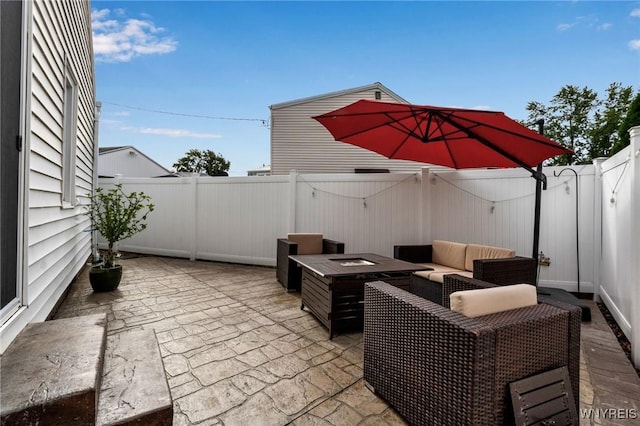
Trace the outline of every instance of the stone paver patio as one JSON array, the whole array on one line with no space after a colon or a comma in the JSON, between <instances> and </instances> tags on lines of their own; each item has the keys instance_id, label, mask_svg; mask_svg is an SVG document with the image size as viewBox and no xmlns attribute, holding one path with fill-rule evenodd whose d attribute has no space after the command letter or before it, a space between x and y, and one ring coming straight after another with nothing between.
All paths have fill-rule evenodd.
<instances>
[{"instance_id":1,"label":"stone paver patio","mask_svg":"<svg viewBox=\"0 0 640 426\"><path fill-rule=\"evenodd\" d=\"M308 311L300 311L300 295L295 293L285 293L275 278L275 270L271 268L143 256L122 261L125 270L120 288L112 293L93 293L88 282L88 270L84 271L72 286L54 318L59 318L103 312L107 314L109 335L136 328L155 329L174 403L174 425L405 425L404 420L389 406L365 387L362 378L363 359L362 333L339 334L329 342L327 332ZM600 400L607 409L611 401L620 401L619 396L611 395L606 387L593 386L590 377L609 376L607 364L593 361L586 353L582 358L581 408L599 408ZM595 333L596 338L588 349L600 347L612 353L623 353L618 347L606 346L605 330L596 323L583 328L583 339ZM628 393L624 407L618 402L615 408L637 408L640 401L640 382L624 372L628 382L623 393ZM632 424L591 418L580 424ZM625 362L616 358L615 371Z\"/></svg>"}]
</instances>

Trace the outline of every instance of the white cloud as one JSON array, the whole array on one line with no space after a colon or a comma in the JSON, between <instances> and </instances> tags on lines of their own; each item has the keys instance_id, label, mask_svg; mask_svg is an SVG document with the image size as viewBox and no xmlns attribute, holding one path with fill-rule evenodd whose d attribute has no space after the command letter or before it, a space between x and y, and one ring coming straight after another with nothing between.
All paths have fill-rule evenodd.
<instances>
[{"instance_id":1,"label":"white cloud","mask_svg":"<svg viewBox=\"0 0 640 426\"><path fill-rule=\"evenodd\" d=\"M223 136L217 134L199 133L193 132L189 130L179 129L157 128L142 128L137 130L139 133L165 136L172 137L194 138L205 139L209 139L220 138Z\"/></svg>"},{"instance_id":2,"label":"white cloud","mask_svg":"<svg viewBox=\"0 0 640 426\"><path fill-rule=\"evenodd\" d=\"M165 54L176 50L178 42L170 37L163 37L164 28L158 27L149 19L142 20L138 19L124 19L125 11L121 9L114 10L114 14L121 19L110 19L111 13L110 9L92 10L92 21L94 53L97 61L110 62L127 62L137 56L153 54Z\"/></svg>"},{"instance_id":3,"label":"white cloud","mask_svg":"<svg viewBox=\"0 0 640 426\"><path fill-rule=\"evenodd\" d=\"M633 9L630 14L631 17L640 17L640 8L635 8L637 9Z\"/></svg>"},{"instance_id":4,"label":"white cloud","mask_svg":"<svg viewBox=\"0 0 640 426\"><path fill-rule=\"evenodd\" d=\"M640 39L636 39L629 41L628 45L631 50L640 50Z\"/></svg>"},{"instance_id":5,"label":"white cloud","mask_svg":"<svg viewBox=\"0 0 640 426\"><path fill-rule=\"evenodd\" d=\"M103 9L101 10L93 10L91 13L91 17L92 21L106 18L109 14L109 10L107 9Z\"/></svg>"},{"instance_id":6,"label":"white cloud","mask_svg":"<svg viewBox=\"0 0 640 426\"><path fill-rule=\"evenodd\" d=\"M560 31L566 31L570 29L576 25L576 23L572 23L570 24L568 23L558 24L557 29Z\"/></svg>"},{"instance_id":7,"label":"white cloud","mask_svg":"<svg viewBox=\"0 0 640 426\"><path fill-rule=\"evenodd\" d=\"M598 31L604 31L609 30L614 25L608 22L600 23L599 18L595 15L585 15L583 16L577 16L572 22L568 23L562 23L557 25L556 29L561 32L580 27L581 28L594 29Z\"/></svg>"},{"instance_id":8,"label":"white cloud","mask_svg":"<svg viewBox=\"0 0 640 426\"><path fill-rule=\"evenodd\" d=\"M475 105L477 106L472 106L471 109L478 110L487 111L491 111L493 110L491 106L487 105Z\"/></svg>"}]
</instances>

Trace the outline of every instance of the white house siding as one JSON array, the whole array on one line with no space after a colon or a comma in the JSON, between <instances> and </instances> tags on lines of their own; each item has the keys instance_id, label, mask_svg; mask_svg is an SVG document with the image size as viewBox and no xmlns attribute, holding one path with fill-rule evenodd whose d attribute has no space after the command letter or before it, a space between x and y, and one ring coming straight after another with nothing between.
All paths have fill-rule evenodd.
<instances>
[{"instance_id":1,"label":"white house siding","mask_svg":"<svg viewBox=\"0 0 640 426\"><path fill-rule=\"evenodd\" d=\"M45 320L65 290L90 256L90 234L84 230L90 225L83 213L87 195L92 189L94 108L95 104L94 68L90 19L90 5L88 1L35 1L25 2L24 22L27 29L26 56L26 92L24 103L26 129L24 141L26 155L25 168L25 220L24 251L22 255L24 290L21 309L1 327L0 351L4 351L10 342L28 322ZM75 207L62 208L62 152L65 73L65 56L68 65L77 81L78 98L77 107L75 186L77 201Z\"/></svg>"},{"instance_id":2,"label":"white house siding","mask_svg":"<svg viewBox=\"0 0 640 426\"><path fill-rule=\"evenodd\" d=\"M121 149L116 149L100 153L98 161L98 172L100 176L114 176L119 174L125 177L154 177L166 175L171 172L160 165L135 148L129 147L124 147Z\"/></svg>"},{"instance_id":3,"label":"white house siding","mask_svg":"<svg viewBox=\"0 0 640 426\"><path fill-rule=\"evenodd\" d=\"M368 168L387 169L393 172L408 171L419 171L425 164L399 160L390 160L380 155L362 148L336 141L324 127L311 117L325 113L347 105L361 99L375 99L375 91L381 91L381 101L396 102L404 102L401 98L389 91L383 85L373 84L354 90L348 90L322 96L279 104L271 105L271 171L273 175L288 174L293 168L299 173L354 173L355 168Z\"/></svg>"}]
</instances>

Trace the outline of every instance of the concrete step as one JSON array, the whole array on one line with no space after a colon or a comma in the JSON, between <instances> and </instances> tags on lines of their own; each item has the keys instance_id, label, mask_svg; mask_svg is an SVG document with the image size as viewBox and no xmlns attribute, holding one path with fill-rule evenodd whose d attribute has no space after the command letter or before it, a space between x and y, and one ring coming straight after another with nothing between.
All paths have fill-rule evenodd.
<instances>
[{"instance_id":1,"label":"concrete step","mask_svg":"<svg viewBox=\"0 0 640 426\"><path fill-rule=\"evenodd\" d=\"M101 388L99 397L96 424L101 426L122 425L171 425L173 417L173 405L156 336L153 330L131 330L108 336Z\"/></svg>"},{"instance_id":2,"label":"concrete step","mask_svg":"<svg viewBox=\"0 0 640 426\"><path fill-rule=\"evenodd\" d=\"M106 314L91 315L30 324L21 332L7 349L0 359L0 420L3 425L34 425L38 424L89 425L94 423L96 416L97 394L100 384L106 333Z\"/></svg>"}]
</instances>

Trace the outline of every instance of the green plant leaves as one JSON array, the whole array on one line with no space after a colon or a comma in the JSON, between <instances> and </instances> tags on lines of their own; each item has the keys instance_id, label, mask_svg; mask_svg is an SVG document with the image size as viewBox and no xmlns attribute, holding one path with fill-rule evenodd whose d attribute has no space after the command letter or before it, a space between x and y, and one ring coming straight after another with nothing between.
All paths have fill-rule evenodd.
<instances>
[{"instance_id":1,"label":"green plant leaves","mask_svg":"<svg viewBox=\"0 0 640 426\"><path fill-rule=\"evenodd\" d=\"M113 266L115 256L113 245L117 242L130 237L147 228L146 222L148 214L153 211L155 207L151 202L151 197L142 192L133 192L126 194L122 189L122 184L118 184L106 191L100 187L96 189L95 194L89 196L90 201L86 213L91 222L91 228L97 230L109 243L108 251L105 257L105 267Z\"/></svg>"}]
</instances>

